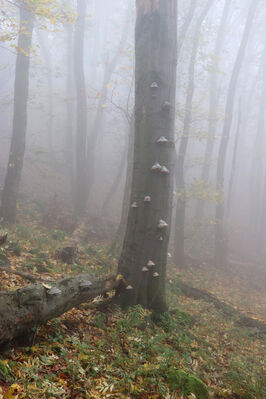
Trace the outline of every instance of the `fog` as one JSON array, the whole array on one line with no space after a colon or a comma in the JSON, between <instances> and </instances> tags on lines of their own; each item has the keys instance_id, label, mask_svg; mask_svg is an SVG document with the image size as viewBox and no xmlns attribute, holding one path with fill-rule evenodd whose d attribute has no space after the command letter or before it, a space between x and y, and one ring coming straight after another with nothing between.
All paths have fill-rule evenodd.
<instances>
[{"instance_id":1,"label":"fog","mask_svg":"<svg viewBox=\"0 0 266 399\"><path fill-rule=\"evenodd\" d=\"M45 11L36 12L31 47L27 111L26 146L19 192L16 220L37 219L42 223L71 231L76 216L85 220L96 239L106 239L110 241L120 222L128 164L133 162L128 151L130 127L134 113L134 44L135 2L96 0L87 1L85 16L79 16L84 23L84 40L77 17L76 1L52 2ZM230 257L237 261L261 262L265 260L265 202L266 198L265 139L265 112L266 62L265 31L266 9L264 2L259 0L253 19L247 20L252 2L248 0L216 1L178 1L178 46L175 127L176 152L180 155L182 139L187 138L187 147L183 155L184 186L175 188L173 218L176 204L185 194L185 254L202 259L213 255L215 227L217 223L216 207L219 202L223 204L224 221ZM21 2L1 0L0 91L0 186L3 190L8 163L13 124L14 84L16 71L17 43L19 32L19 7ZM227 149L223 161L224 174L217 184L217 166L223 133L227 138ZM232 84L231 80L247 22L250 26L244 52ZM225 133L226 107L231 96L232 118ZM175 252L174 226L169 250ZM83 191L84 200L77 198L77 190ZM66 226L59 226L65 213ZM77 144L77 135L83 136L81 143ZM82 77L84 70L84 88Z\"/></svg>"}]
</instances>

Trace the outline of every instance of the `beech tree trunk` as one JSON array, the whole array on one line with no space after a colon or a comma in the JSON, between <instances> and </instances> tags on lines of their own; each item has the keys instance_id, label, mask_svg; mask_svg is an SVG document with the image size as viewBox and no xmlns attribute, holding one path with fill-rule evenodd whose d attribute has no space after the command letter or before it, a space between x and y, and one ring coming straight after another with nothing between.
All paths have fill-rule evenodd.
<instances>
[{"instance_id":1,"label":"beech tree trunk","mask_svg":"<svg viewBox=\"0 0 266 399\"><path fill-rule=\"evenodd\" d=\"M245 27L236 60L231 77L227 95L224 124L218 157L216 181L216 190L220 195L220 200L218 200L216 207L215 240L215 263L217 267L224 267L227 263L227 255L228 249L227 236L225 232L224 219L224 202L223 198L224 184L224 172L227 150L231 127L233 115L234 106L237 84L248 41L250 34L255 13L260 0L251 0L251 4L249 9Z\"/></svg>"},{"instance_id":2,"label":"beech tree trunk","mask_svg":"<svg viewBox=\"0 0 266 399\"><path fill-rule=\"evenodd\" d=\"M118 269L130 284L127 290L119 296L122 305L140 304L161 313L167 309L165 301L165 281L167 252L170 230L172 205L174 166L173 160L174 148L175 92L177 53L177 0L136 0L137 17L135 35L135 61L136 65L135 86L135 127L134 162L131 195L131 202L122 252L120 257ZM157 140L162 136L166 137L162 142Z\"/></svg>"},{"instance_id":3,"label":"beech tree trunk","mask_svg":"<svg viewBox=\"0 0 266 399\"><path fill-rule=\"evenodd\" d=\"M75 26L74 43L74 72L75 70L77 108L76 115L77 124L76 141L76 159L75 182L75 202L74 206L75 208L74 212L76 217L78 218L84 215L86 208L88 196L88 174L86 150L87 142L87 101L84 68L84 42L85 28L86 8L87 0L77 0L77 13L78 15Z\"/></svg>"},{"instance_id":4,"label":"beech tree trunk","mask_svg":"<svg viewBox=\"0 0 266 399\"><path fill-rule=\"evenodd\" d=\"M66 125L65 148L65 157L66 171L69 183L69 189L70 197L74 200L74 161L73 138L73 120L74 116L73 109L73 93L74 91L73 72L73 26L71 23L67 23L65 27L66 37L67 41L66 58L67 67L66 80Z\"/></svg>"},{"instance_id":5,"label":"beech tree trunk","mask_svg":"<svg viewBox=\"0 0 266 399\"><path fill-rule=\"evenodd\" d=\"M176 190L179 196L176 207L175 231L174 244L174 259L176 264L183 269L185 266L185 250L184 246L185 226L186 196L184 172L184 163L188 145L191 122L192 105L194 92L195 69L197 53L199 44L201 26L214 0L208 0L203 9L197 23L194 34L192 51L190 60L189 71L189 79L187 91L183 132L177 157L176 174Z\"/></svg>"},{"instance_id":6,"label":"beech tree trunk","mask_svg":"<svg viewBox=\"0 0 266 399\"><path fill-rule=\"evenodd\" d=\"M205 150L203 167L201 174L201 180L207 183L209 179L211 167L211 163L215 141L215 137L218 123L217 116L219 101L219 92L218 85L219 67L220 59L223 46L226 29L226 24L232 0L225 0L222 18L221 17L221 21L216 39L215 47L213 56L213 60L210 78L210 89L209 108L210 116L209 114L208 136ZM204 216L204 207L205 203L202 199L197 201L196 216L197 219L202 219Z\"/></svg>"},{"instance_id":7,"label":"beech tree trunk","mask_svg":"<svg viewBox=\"0 0 266 399\"><path fill-rule=\"evenodd\" d=\"M30 285L15 291L0 291L0 347L18 337L27 336L31 329L39 326L51 319L59 316L76 306L93 298L115 289L121 284L121 280L113 276L105 279L90 281L91 277L85 273L77 276L66 278L55 283L43 283Z\"/></svg>"},{"instance_id":8,"label":"beech tree trunk","mask_svg":"<svg viewBox=\"0 0 266 399\"><path fill-rule=\"evenodd\" d=\"M14 97L13 122L13 129L8 163L6 176L2 196L2 203L0 213L2 218L7 222L15 223L16 217L17 203L24 158L26 137L27 119L27 108L29 84L30 55L34 22L34 15L25 3L19 7L20 13L20 31L18 41L18 49L16 61Z\"/></svg>"}]
</instances>

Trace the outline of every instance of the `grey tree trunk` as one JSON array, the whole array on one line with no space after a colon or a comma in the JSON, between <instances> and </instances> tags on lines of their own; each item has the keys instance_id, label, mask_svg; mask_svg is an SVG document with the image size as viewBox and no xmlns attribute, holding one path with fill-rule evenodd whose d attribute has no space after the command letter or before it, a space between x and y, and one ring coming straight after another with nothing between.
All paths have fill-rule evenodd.
<instances>
[{"instance_id":1,"label":"grey tree trunk","mask_svg":"<svg viewBox=\"0 0 266 399\"><path fill-rule=\"evenodd\" d=\"M135 61L136 65L135 88L135 128L134 161L131 195L131 206L129 212L125 237L121 256L119 262L118 269L130 284L127 290L120 294L120 303L124 305L141 304L159 313L167 309L165 301L165 283L167 252L170 230L172 205L174 166L173 160L174 150L175 92L177 53L177 0L136 0L137 17L135 35ZM162 135L166 140L159 140Z\"/></svg>"},{"instance_id":2,"label":"grey tree trunk","mask_svg":"<svg viewBox=\"0 0 266 399\"><path fill-rule=\"evenodd\" d=\"M252 201L250 201L250 212L252 216L253 222L250 226L253 230L255 234L256 244L257 242L256 249L259 252L260 256L265 254L264 244L265 236L265 200L266 196L265 173L265 167L264 150L266 141L265 140L265 120L266 98L266 44L264 44L264 49L262 59L262 84L259 105L259 110L257 132L254 145L254 150L251 174L251 186Z\"/></svg>"},{"instance_id":3,"label":"grey tree trunk","mask_svg":"<svg viewBox=\"0 0 266 399\"><path fill-rule=\"evenodd\" d=\"M227 213L229 217L230 215L231 206L232 198L232 194L235 175L236 169L237 155L239 143L240 135L241 135L242 115L242 104L241 99L240 97L239 102L238 115L237 126L236 130L234 147L233 152L232 164L229 183L228 189L227 200Z\"/></svg>"},{"instance_id":4,"label":"grey tree trunk","mask_svg":"<svg viewBox=\"0 0 266 399\"><path fill-rule=\"evenodd\" d=\"M246 48L250 34L255 13L260 0L252 0L250 6L241 42L231 77L227 96L224 123L218 157L216 183L216 189L220 196L223 197L224 183L224 172L228 143L232 121L236 90L238 79L245 53ZM227 263L227 258L228 246L224 223L224 200L221 198L217 203L216 208L215 239L215 263L217 267L224 267Z\"/></svg>"},{"instance_id":5,"label":"grey tree trunk","mask_svg":"<svg viewBox=\"0 0 266 399\"><path fill-rule=\"evenodd\" d=\"M67 43L67 52L66 56L67 60L66 89L66 125L65 148L65 156L66 172L68 177L70 197L74 200L74 162L73 139L73 120L74 116L73 111L73 94L74 90L73 73L73 28L72 24L67 23L65 27Z\"/></svg>"},{"instance_id":6,"label":"grey tree trunk","mask_svg":"<svg viewBox=\"0 0 266 399\"><path fill-rule=\"evenodd\" d=\"M49 155L52 159L54 154L53 141L53 122L54 114L53 116L54 111L53 86L53 82L52 65L50 51L46 36L44 31L38 31L38 35L42 54L45 61L46 66L47 70L47 74L48 108L48 116L47 135L47 139Z\"/></svg>"},{"instance_id":7,"label":"grey tree trunk","mask_svg":"<svg viewBox=\"0 0 266 399\"><path fill-rule=\"evenodd\" d=\"M18 51L16 60L15 79L14 98L13 121L13 126L12 137L6 176L2 196L2 201L0 213L2 218L7 222L15 223L16 218L16 213L20 182L23 165L26 139L27 117L27 109L29 81L30 55L34 22L34 16L30 9L25 5L20 5L20 32L18 40Z\"/></svg>"},{"instance_id":8,"label":"grey tree trunk","mask_svg":"<svg viewBox=\"0 0 266 399\"><path fill-rule=\"evenodd\" d=\"M232 0L225 0L223 12L219 29L217 34L213 58L212 68L210 78L210 86L209 111L210 113L208 129L208 135L204 157L204 161L201 176L201 180L208 183L209 179L211 166L211 161L213 153L215 138L217 127L217 114L219 103L218 75L219 73L219 63L223 46L225 36L226 28L226 24ZM198 200L197 205L196 214L196 218L201 220L204 216L204 206L205 204L203 200Z\"/></svg>"},{"instance_id":9,"label":"grey tree trunk","mask_svg":"<svg viewBox=\"0 0 266 399\"><path fill-rule=\"evenodd\" d=\"M119 225L115 236L112 242L110 247L109 252L120 256L121 250L126 229L128 215L130 203L131 191L132 180L133 170L133 163L134 141L134 125L135 127L134 117L131 117L130 126L130 130L128 139L127 160L126 175L124 191L122 207L122 211Z\"/></svg>"},{"instance_id":10,"label":"grey tree trunk","mask_svg":"<svg viewBox=\"0 0 266 399\"><path fill-rule=\"evenodd\" d=\"M88 139L87 150L87 158L89 174L89 190L91 190L94 182L95 172L95 159L97 143L99 139L102 134L104 119L104 115L105 111L102 105L102 101L106 101L107 94L108 90L108 83L109 83L117 65L121 56L121 51L123 50L129 32L127 24L125 23L120 42L116 52L112 58L110 62L106 62L100 100L98 106L94 122ZM130 3L127 12L127 17L129 17L131 12L131 7Z\"/></svg>"},{"instance_id":11,"label":"grey tree trunk","mask_svg":"<svg viewBox=\"0 0 266 399\"><path fill-rule=\"evenodd\" d=\"M196 8L196 0L191 0L190 5L188 12L186 16L178 37L178 58L179 56L183 46L184 40L185 42L186 35L192 21Z\"/></svg>"},{"instance_id":12,"label":"grey tree trunk","mask_svg":"<svg viewBox=\"0 0 266 399\"><path fill-rule=\"evenodd\" d=\"M84 68L84 42L85 28L86 6L87 0L77 0L77 13L78 15L75 26L74 41L74 67L76 87L76 118L77 122L76 143L76 157L75 180L75 194L74 213L77 218L82 217L85 213L88 196L88 170L86 149L87 143L87 101Z\"/></svg>"},{"instance_id":13,"label":"grey tree trunk","mask_svg":"<svg viewBox=\"0 0 266 399\"><path fill-rule=\"evenodd\" d=\"M179 197L177 201L176 210L174 246L174 258L176 265L184 269L185 265L185 252L184 245L185 223L186 197L184 173L184 163L188 145L191 122L192 106L194 91L195 69L196 60L199 43L201 26L214 0L208 0L203 9L197 22L193 38L193 44L190 61L189 70L189 79L186 97L185 114L184 121L183 132L177 157L176 172L176 190Z\"/></svg>"}]
</instances>

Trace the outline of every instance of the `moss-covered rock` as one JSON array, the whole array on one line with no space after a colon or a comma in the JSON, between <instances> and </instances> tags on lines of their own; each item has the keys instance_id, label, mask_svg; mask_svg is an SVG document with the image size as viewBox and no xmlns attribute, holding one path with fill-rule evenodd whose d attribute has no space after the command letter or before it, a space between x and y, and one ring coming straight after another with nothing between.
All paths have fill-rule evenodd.
<instances>
[{"instance_id":1,"label":"moss-covered rock","mask_svg":"<svg viewBox=\"0 0 266 399\"><path fill-rule=\"evenodd\" d=\"M209 394L206 385L197 377L191 374L187 374L184 370L178 370L170 369L167 376L167 381L169 386L171 390L179 390L183 394L188 396L191 392L195 395L197 399L209 399Z\"/></svg>"}]
</instances>

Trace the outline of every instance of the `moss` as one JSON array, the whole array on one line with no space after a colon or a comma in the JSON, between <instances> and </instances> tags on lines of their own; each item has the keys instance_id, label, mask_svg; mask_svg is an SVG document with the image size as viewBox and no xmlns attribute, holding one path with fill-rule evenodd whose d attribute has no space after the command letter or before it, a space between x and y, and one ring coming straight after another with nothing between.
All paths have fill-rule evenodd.
<instances>
[{"instance_id":1,"label":"moss","mask_svg":"<svg viewBox=\"0 0 266 399\"><path fill-rule=\"evenodd\" d=\"M179 390L182 394L187 395L191 393L195 395L197 399L209 399L209 394L206 385L197 377L193 375L189 374L182 370L177 370L171 369L168 373L167 377L167 381L170 389L175 390Z\"/></svg>"}]
</instances>

